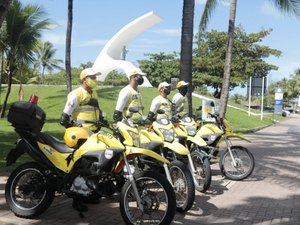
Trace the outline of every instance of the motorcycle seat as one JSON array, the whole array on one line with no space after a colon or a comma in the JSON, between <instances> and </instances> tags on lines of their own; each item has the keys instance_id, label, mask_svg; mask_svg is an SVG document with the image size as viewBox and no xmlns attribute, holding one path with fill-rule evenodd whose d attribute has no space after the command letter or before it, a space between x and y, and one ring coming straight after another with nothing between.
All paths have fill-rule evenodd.
<instances>
[{"instance_id":1,"label":"motorcycle seat","mask_svg":"<svg viewBox=\"0 0 300 225\"><path fill-rule=\"evenodd\" d=\"M68 147L64 142L60 140L55 137L45 133L40 132L38 135L38 140L44 144L48 145L52 147L56 150L61 153L70 153L74 151L76 149Z\"/></svg>"}]
</instances>

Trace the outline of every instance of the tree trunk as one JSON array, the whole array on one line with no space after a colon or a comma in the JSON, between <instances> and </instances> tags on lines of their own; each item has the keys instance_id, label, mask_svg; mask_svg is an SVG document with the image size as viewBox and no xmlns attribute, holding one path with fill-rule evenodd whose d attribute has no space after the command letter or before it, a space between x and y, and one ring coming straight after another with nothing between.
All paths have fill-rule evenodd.
<instances>
[{"instance_id":1,"label":"tree trunk","mask_svg":"<svg viewBox=\"0 0 300 225\"><path fill-rule=\"evenodd\" d=\"M230 77L231 70L232 52L234 37L235 22L236 10L237 0L231 0L230 3L230 16L229 20L228 37L227 47L225 61L224 70L224 74L223 79L221 96L219 108L219 112L220 116L224 118L226 114L227 105L229 97L229 93Z\"/></svg>"},{"instance_id":2,"label":"tree trunk","mask_svg":"<svg viewBox=\"0 0 300 225\"><path fill-rule=\"evenodd\" d=\"M68 0L68 21L66 37L66 44L65 61L67 85L67 90L68 92L72 91L72 84L71 65L71 45L72 29L73 11L73 0Z\"/></svg>"},{"instance_id":3,"label":"tree trunk","mask_svg":"<svg viewBox=\"0 0 300 225\"><path fill-rule=\"evenodd\" d=\"M5 114L7 103L11 90L12 80L13 75L14 71L14 63L10 60L9 64L8 79L8 85L6 94L1 110L0 114L0 118L3 118Z\"/></svg>"},{"instance_id":4,"label":"tree trunk","mask_svg":"<svg viewBox=\"0 0 300 225\"><path fill-rule=\"evenodd\" d=\"M0 5L0 29L1 27L3 22L7 11L10 5L12 0L1 0ZM3 52L1 52L1 63L0 80L0 101L1 99L2 80L2 75L4 70L3 67L4 63L3 63L4 61ZM1 119L2 117L1 118L2 113L2 110L1 108L0 117Z\"/></svg>"},{"instance_id":5,"label":"tree trunk","mask_svg":"<svg viewBox=\"0 0 300 225\"><path fill-rule=\"evenodd\" d=\"M5 17L5 15L10 5L12 0L1 0L0 3L0 27L1 27Z\"/></svg>"},{"instance_id":6,"label":"tree trunk","mask_svg":"<svg viewBox=\"0 0 300 225\"><path fill-rule=\"evenodd\" d=\"M45 80L44 77L45 79L44 75L45 71L45 66L42 66L42 71L41 78L41 82L43 85Z\"/></svg>"},{"instance_id":7,"label":"tree trunk","mask_svg":"<svg viewBox=\"0 0 300 225\"><path fill-rule=\"evenodd\" d=\"M180 79L189 82L189 90L187 94L189 110L189 115L191 116L193 114L192 109L192 94L191 96L192 90L192 60L193 38L193 30L194 14L194 10L195 0L184 0L183 8L182 27L181 41L181 45L180 72Z\"/></svg>"}]
</instances>

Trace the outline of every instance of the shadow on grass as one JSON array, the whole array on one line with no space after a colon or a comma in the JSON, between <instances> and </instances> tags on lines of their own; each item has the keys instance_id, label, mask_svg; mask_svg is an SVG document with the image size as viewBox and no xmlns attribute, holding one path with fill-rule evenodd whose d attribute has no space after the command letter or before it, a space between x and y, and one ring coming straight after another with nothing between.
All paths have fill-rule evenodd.
<instances>
[{"instance_id":1,"label":"shadow on grass","mask_svg":"<svg viewBox=\"0 0 300 225\"><path fill-rule=\"evenodd\" d=\"M119 93L121 89L121 87L109 87L105 88L102 88L97 90L97 93L100 99L101 102L101 98L105 99L112 100L116 101L118 97Z\"/></svg>"}]
</instances>

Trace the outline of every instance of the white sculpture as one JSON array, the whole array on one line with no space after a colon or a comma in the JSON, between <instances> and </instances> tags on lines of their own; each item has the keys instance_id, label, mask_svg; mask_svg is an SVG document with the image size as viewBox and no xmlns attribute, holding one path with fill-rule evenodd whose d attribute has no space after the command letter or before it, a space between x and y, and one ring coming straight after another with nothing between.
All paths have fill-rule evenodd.
<instances>
[{"instance_id":1,"label":"white sculpture","mask_svg":"<svg viewBox=\"0 0 300 225\"><path fill-rule=\"evenodd\" d=\"M133 63L125 60L121 60L121 55L124 46L139 34L143 32L151 27L157 23L162 21L162 18L152 11L136 19L125 26L109 40L100 53L94 63L93 68L96 72L101 72L101 75L97 79L102 82L106 77L108 73L114 70L118 69L122 69L126 73L127 77L130 70L136 67ZM144 77L144 82L142 86L152 87L152 86L147 78L148 77Z\"/></svg>"}]
</instances>

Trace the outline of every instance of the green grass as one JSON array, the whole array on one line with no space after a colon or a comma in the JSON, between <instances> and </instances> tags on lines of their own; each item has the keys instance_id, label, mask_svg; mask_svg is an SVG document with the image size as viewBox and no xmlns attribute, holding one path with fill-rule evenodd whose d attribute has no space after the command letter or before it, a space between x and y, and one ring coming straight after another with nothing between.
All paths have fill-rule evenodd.
<instances>
[{"instance_id":1,"label":"green grass","mask_svg":"<svg viewBox=\"0 0 300 225\"><path fill-rule=\"evenodd\" d=\"M43 132L47 132L60 139L63 139L64 128L59 123L60 116L66 101L67 92L65 86L23 86L24 94L24 100L27 101L33 93L39 97L38 105L46 111L46 122L43 128ZM247 113L232 109L233 108L228 108L227 112L227 116L234 130L238 132L248 132L255 129L272 124L273 115L261 121L259 116L254 117L254 116L249 117ZM13 168L11 167L5 167L5 159L9 150L14 147L15 142L18 137L13 128L7 120L6 116L0 120L0 175L9 171ZM110 121L112 121L112 117L120 89L120 87L103 87L97 89L100 107L106 114L106 118ZM157 88L140 88L143 98L143 102L145 109L144 113L147 115L152 100L158 93ZM6 115L11 104L14 102L19 100L18 94L19 90L19 86L13 86L11 92L7 106ZM0 105L2 106L6 91L6 87L2 87L1 92ZM193 98L193 102L194 108L202 104L200 99ZM273 118L278 120L283 119L283 117L277 116ZM172 91L169 97L172 98L176 91ZM27 160L26 156L23 160ZM76 88L74 85L72 89Z\"/></svg>"}]
</instances>

